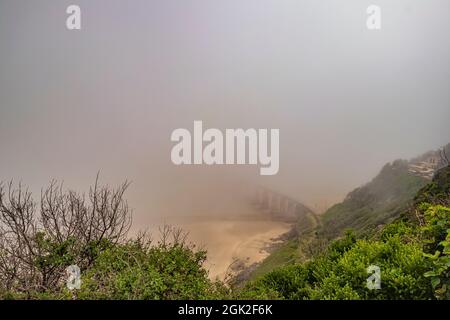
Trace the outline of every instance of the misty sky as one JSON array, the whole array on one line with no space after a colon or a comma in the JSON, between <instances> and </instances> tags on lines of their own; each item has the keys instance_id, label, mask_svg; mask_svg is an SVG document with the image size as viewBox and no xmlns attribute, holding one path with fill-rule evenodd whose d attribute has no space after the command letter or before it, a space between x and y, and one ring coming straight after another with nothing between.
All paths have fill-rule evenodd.
<instances>
[{"instance_id":1,"label":"misty sky","mask_svg":"<svg viewBox=\"0 0 450 320\"><path fill-rule=\"evenodd\" d=\"M450 2L446 0L350 0L222 0L132 0L128 1L96 0L46 1L0 0L0 180L19 179L36 192L52 178L63 180L67 186L84 192L100 169L103 182L113 184L128 179L133 181L128 194L129 203L135 210L135 223L145 225L149 216L236 211L240 200L235 194L243 185L263 184L313 206L337 200L355 187L370 180L386 162L399 158L410 158L450 142ZM258 166L198 167L175 167L170 160L170 133L177 128L192 128L194 120L201 120L207 128L280 128L280 170L277 176L260 177ZM66 6L77 3L82 9L82 31L68 31L65 26ZM370 32L366 27L366 8L371 4L380 5L382 12L382 30Z\"/></svg>"}]
</instances>

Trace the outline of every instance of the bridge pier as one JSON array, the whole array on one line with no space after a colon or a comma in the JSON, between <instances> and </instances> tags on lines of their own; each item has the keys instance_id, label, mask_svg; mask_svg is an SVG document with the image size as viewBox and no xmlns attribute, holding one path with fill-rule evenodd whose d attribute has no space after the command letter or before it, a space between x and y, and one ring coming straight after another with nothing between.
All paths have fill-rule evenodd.
<instances>
[{"instance_id":1,"label":"bridge pier","mask_svg":"<svg viewBox=\"0 0 450 320\"><path fill-rule=\"evenodd\" d=\"M314 213L303 205L293 199L278 193L272 191L263 187L259 187L255 195L256 198L254 202L258 207L268 214L273 218L280 219L285 219L294 221L299 218L299 215L305 214L309 212Z\"/></svg>"}]
</instances>

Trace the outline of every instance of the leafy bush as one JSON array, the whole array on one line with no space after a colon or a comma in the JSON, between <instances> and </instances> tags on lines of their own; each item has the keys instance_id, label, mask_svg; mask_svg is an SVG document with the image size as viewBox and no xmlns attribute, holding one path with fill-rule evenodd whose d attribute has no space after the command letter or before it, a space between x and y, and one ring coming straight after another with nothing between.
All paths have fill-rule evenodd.
<instances>
[{"instance_id":1,"label":"leafy bush","mask_svg":"<svg viewBox=\"0 0 450 320\"><path fill-rule=\"evenodd\" d=\"M432 266L431 270L425 273L425 276L430 278L433 289L434 289L435 297L439 299L450 299L450 214L450 209L442 206L429 206L426 210L424 216L426 223L422 229L424 234L427 253L423 255L432 262Z\"/></svg>"},{"instance_id":2,"label":"leafy bush","mask_svg":"<svg viewBox=\"0 0 450 320\"><path fill-rule=\"evenodd\" d=\"M382 240L356 240L353 233L347 233L344 238L331 243L327 252L304 264L296 265L278 269L268 274L247 286L245 290L252 292L258 292L261 297L265 287L273 296L273 289L281 298L288 299L427 299L433 297L430 282L424 277L424 273L430 268L431 264L423 254L421 243L410 239L417 239L414 228L407 226L402 222L390 225L382 234ZM368 275L366 268L371 265L378 265L381 270L381 290L371 290L366 287Z\"/></svg>"},{"instance_id":3,"label":"leafy bush","mask_svg":"<svg viewBox=\"0 0 450 320\"><path fill-rule=\"evenodd\" d=\"M201 299L214 298L226 293L226 289L218 283L212 283L208 278L207 272L202 266L206 258L206 252L202 250L195 250L195 246L187 244L182 240L175 240L171 242L159 242L155 245L141 239L121 245L117 245L100 253L93 266L82 277L81 291L76 292L76 297L80 299Z\"/></svg>"}]
</instances>

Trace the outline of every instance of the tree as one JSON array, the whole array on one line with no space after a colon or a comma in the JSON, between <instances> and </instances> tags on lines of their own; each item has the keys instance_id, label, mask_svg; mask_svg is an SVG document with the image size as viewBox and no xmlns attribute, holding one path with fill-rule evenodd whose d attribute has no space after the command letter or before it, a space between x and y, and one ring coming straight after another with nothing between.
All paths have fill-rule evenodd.
<instances>
[{"instance_id":1,"label":"tree","mask_svg":"<svg viewBox=\"0 0 450 320\"><path fill-rule=\"evenodd\" d=\"M131 211L127 203L124 199L124 194L130 184L126 181L114 190L106 186L99 186L99 179L98 174L94 185L90 188L87 197L74 191L64 189L62 183L53 180L46 189L42 189L39 204L33 200L31 192L20 183L15 187L12 181L7 184L0 183L0 291L14 292L28 294L58 288L64 279L66 267L72 264L76 264L83 270L92 265L101 250L124 240L131 225Z\"/></svg>"}]
</instances>

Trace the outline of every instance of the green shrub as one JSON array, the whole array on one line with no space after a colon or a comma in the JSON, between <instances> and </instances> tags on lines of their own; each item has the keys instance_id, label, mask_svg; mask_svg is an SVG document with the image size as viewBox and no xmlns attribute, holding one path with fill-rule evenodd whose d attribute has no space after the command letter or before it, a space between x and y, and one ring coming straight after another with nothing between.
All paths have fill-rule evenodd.
<instances>
[{"instance_id":1,"label":"green shrub","mask_svg":"<svg viewBox=\"0 0 450 320\"><path fill-rule=\"evenodd\" d=\"M225 289L209 281L207 272L202 266L206 258L206 252L201 250L195 250L193 246L189 246L183 243L160 244L153 246L139 242L131 242L126 244L115 246L100 253L93 266L82 277L82 286L80 291L76 292L77 298L82 299L199 299L214 298L218 296L220 290Z\"/></svg>"},{"instance_id":2,"label":"green shrub","mask_svg":"<svg viewBox=\"0 0 450 320\"><path fill-rule=\"evenodd\" d=\"M331 243L327 252L306 263L291 266L274 270L255 282L248 285L245 290L269 293L274 290L282 299L427 299L433 297L430 282L424 277L424 273L432 266L423 254L421 243L410 239L417 239L415 229L402 222L391 225L382 232L381 239L377 240L356 240L354 234L349 231L344 238ZM371 265L378 265L381 270L381 290L370 290L367 286L367 279L369 275L366 269Z\"/></svg>"},{"instance_id":3,"label":"green shrub","mask_svg":"<svg viewBox=\"0 0 450 320\"><path fill-rule=\"evenodd\" d=\"M431 283L434 290L435 297L439 299L450 299L450 213L450 208L439 206L428 206L425 212L424 216L426 224L422 228L423 234L425 238L426 252L424 255L432 264L431 269L425 273L426 277L430 278Z\"/></svg>"}]
</instances>

